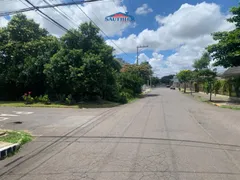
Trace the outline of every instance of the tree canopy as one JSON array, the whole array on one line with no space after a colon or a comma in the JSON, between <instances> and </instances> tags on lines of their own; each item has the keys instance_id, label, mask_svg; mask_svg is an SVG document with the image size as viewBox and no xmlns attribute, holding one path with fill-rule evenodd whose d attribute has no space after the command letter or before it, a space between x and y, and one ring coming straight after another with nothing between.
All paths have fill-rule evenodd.
<instances>
[{"instance_id":1,"label":"tree canopy","mask_svg":"<svg viewBox=\"0 0 240 180\"><path fill-rule=\"evenodd\" d=\"M217 32L213 34L213 39L217 41L218 41L218 43L208 46L207 49L210 54L216 62L213 64L216 66L222 66L226 68L236 66L240 66L240 15L240 6L236 7L232 7L231 11L233 15L232 17L228 19L229 22L234 23L236 27L234 30L227 32Z\"/></svg>"},{"instance_id":2,"label":"tree canopy","mask_svg":"<svg viewBox=\"0 0 240 180\"><path fill-rule=\"evenodd\" d=\"M209 65L211 60L210 56L208 52L205 52L200 59L195 60L193 66L196 70L200 70L208 68Z\"/></svg>"}]
</instances>

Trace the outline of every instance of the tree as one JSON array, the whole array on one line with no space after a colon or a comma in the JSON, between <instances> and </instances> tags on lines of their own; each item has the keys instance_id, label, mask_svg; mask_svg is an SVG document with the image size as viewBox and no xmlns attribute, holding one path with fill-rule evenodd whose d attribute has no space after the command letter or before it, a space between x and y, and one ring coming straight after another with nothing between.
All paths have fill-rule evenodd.
<instances>
[{"instance_id":1,"label":"tree","mask_svg":"<svg viewBox=\"0 0 240 180\"><path fill-rule=\"evenodd\" d=\"M212 96L213 86L216 76L216 72L211 70L212 69L205 69L198 72L198 78L200 78L202 82L208 83L207 84L208 91L210 94L210 101L212 100Z\"/></svg>"},{"instance_id":2,"label":"tree","mask_svg":"<svg viewBox=\"0 0 240 180\"><path fill-rule=\"evenodd\" d=\"M236 7L232 7L231 11L233 15L232 17L228 19L228 21L235 24L236 25L236 29L232 31L226 32L217 32L213 34L213 39L217 41L218 41L218 43L208 46L207 49L210 54L216 62L213 64L216 66L224 66L225 68L230 67L236 66L240 66L240 60L239 62L240 54L240 6Z\"/></svg>"},{"instance_id":3,"label":"tree","mask_svg":"<svg viewBox=\"0 0 240 180\"><path fill-rule=\"evenodd\" d=\"M152 75L153 74L151 65L148 62L144 62L139 65L133 64L128 64L124 65L122 69L121 68L121 72L128 72L132 74L136 74L143 79L143 83L147 83L148 80L150 80L150 78Z\"/></svg>"},{"instance_id":4,"label":"tree","mask_svg":"<svg viewBox=\"0 0 240 180\"><path fill-rule=\"evenodd\" d=\"M200 70L208 68L209 65L211 60L210 56L208 52L205 52L200 59L195 60L194 65L193 63L193 67L197 70Z\"/></svg>"},{"instance_id":5,"label":"tree","mask_svg":"<svg viewBox=\"0 0 240 180\"><path fill-rule=\"evenodd\" d=\"M161 83L166 84L170 84L171 81L175 75L170 75L166 76L163 76L160 80Z\"/></svg>"},{"instance_id":6,"label":"tree","mask_svg":"<svg viewBox=\"0 0 240 180\"><path fill-rule=\"evenodd\" d=\"M48 83L51 88L56 95L63 94L72 94L73 97L78 100L86 99L91 100L98 98L110 100L114 100L118 95L113 93L113 92L117 93L118 92L113 90L117 88L115 72L119 72L121 67L118 62L114 59L113 52L113 48L107 45L103 39L99 34L99 29L91 23L84 23L76 30L71 30L64 35L61 40L62 49L55 54L51 59L50 63L46 64L44 72L47 77Z\"/></svg>"},{"instance_id":7,"label":"tree","mask_svg":"<svg viewBox=\"0 0 240 180\"><path fill-rule=\"evenodd\" d=\"M199 77L199 72L205 70L209 68L209 63L210 65L211 58L208 52L207 52L203 53L203 54L200 59L195 60L194 65L193 63L193 68L195 68L195 70L193 72L193 79L195 82L195 91L198 92L199 90L199 83L203 81L201 77Z\"/></svg>"},{"instance_id":8,"label":"tree","mask_svg":"<svg viewBox=\"0 0 240 180\"><path fill-rule=\"evenodd\" d=\"M181 83L184 83L184 93L186 93L186 91L187 83L188 83L192 80L193 76L193 75L192 71L188 70L184 70L180 71L177 75L177 77Z\"/></svg>"},{"instance_id":9,"label":"tree","mask_svg":"<svg viewBox=\"0 0 240 180\"><path fill-rule=\"evenodd\" d=\"M49 62L51 56L56 53L59 48L59 43L56 37L50 36L46 30L39 27L39 24L37 24L32 20L28 20L25 15L20 14L15 16L14 16L8 24L6 28L1 28L0 31L0 70L1 68L0 77L0 84L3 96L6 99L14 100L22 96L23 93L27 91L32 91L34 95L44 94L45 90L45 76L43 73L44 64Z\"/></svg>"},{"instance_id":10,"label":"tree","mask_svg":"<svg viewBox=\"0 0 240 180\"><path fill-rule=\"evenodd\" d=\"M152 85L155 86L159 85L160 83L160 79L157 77L152 77Z\"/></svg>"}]
</instances>

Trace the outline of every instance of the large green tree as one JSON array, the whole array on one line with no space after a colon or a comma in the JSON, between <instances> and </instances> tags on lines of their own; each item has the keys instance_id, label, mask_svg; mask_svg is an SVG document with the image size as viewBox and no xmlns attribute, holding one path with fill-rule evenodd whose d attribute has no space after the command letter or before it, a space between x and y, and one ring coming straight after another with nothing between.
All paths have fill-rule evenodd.
<instances>
[{"instance_id":1,"label":"large green tree","mask_svg":"<svg viewBox=\"0 0 240 180\"><path fill-rule=\"evenodd\" d=\"M56 53L59 47L59 42L55 37L48 35L47 31L41 28L32 20L28 20L25 15L19 14L11 19L6 28L0 28L0 70L1 68L0 77L1 95L3 95L5 99L11 99L13 100L20 97L24 92L28 91L32 91L36 95L45 93L45 76L43 73L44 64L49 62L51 56Z\"/></svg>"},{"instance_id":2,"label":"large green tree","mask_svg":"<svg viewBox=\"0 0 240 180\"><path fill-rule=\"evenodd\" d=\"M213 34L213 39L217 41L218 43L208 46L207 49L215 61L214 65L219 66L224 66L225 68L230 67L236 66L240 66L240 16L240 6L236 7L233 7L231 10L233 16L227 20L235 25L237 27L233 30L228 32L217 32Z\"/></svg>"},{"instance_id":3,"label":"large green tree","mask_svg":"<svg viewBox=\"0 0 240 180\"><path fill-rule=\"evenodd\" d=\"M99 34L99 29L91 23L82 23L77 30L71 30L66 33L61 39L62 49L55 54L51 59L49 63L45 65L44 73L46 74L48 83L52 89L56 94L72 94L76 99L80 99L84 98L91 99L99 97L103 99L114 100L115 95L112 93L117 86L116 83L115 72L119 72L121 67L119 63L114 59L113 52L113 48L107 45L104 40Z\"/></svg>"}]
</instances>

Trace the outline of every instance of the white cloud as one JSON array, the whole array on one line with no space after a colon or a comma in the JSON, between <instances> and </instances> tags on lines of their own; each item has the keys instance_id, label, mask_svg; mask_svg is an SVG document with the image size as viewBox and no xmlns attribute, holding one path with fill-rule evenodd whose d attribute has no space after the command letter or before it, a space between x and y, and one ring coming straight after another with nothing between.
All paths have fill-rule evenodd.
<instances>
[{"instance_id":1,"label":"white cloud","mask_svg":"<svg viewBox=\"0 0 240 180\"><path fill-rule=\"evenodd\" d=\"M142 6L137 8L135 12L137 15L145 15L149 13L153 12L152 8L148 7L148 5L147 4L143 4Z\"/></svg>"},{"instance_id":2,"label":"white cloud","mask_svg":"<svg viewBox=\"0 0 240 180\"><path fill-rule=\"evenodd\" d=\"M139 53L138 59L140 65L142 62L149 62L149 57L143 53L142 53L140 55ZM136 61L135 62L136 64Z\"/></svg>"},{"instance_id":3,"label":"white cloud","mask_svg":"<svg viewBox=\"0 0 240 180\"><path fill-rule=\"evenodd\" d=\"M175 12L166 16L162 16L158 15L154 18L159 24L159 28L155 30L146 29L141 32L137 35L133 34L127 37L113 41L126 52L136 52L136 45L148 45L150 49L154 51L167 50L175 50L175 53L174 53L168 57L166 57L164 61L159 61L154 65L157 69L155 72L161 76L167 73L175 73L182 69L190 68L194 60L200 57L206 46L214 43L212 38L211 33L218 31L232 30L235 26L225 20L230 17L228 15L224 15L221 11L219 5L212 3L204 3L196 4L197 5L184 4ZM106 42L111 45L110 41ZM117 51L116 53L122 53ZM152 57L147 57L150 59Z\"/></svg>"},{"instance_id":4,"label":"white cloud","mask_svg":"<svg viewBox=\"0 0 240 180\"><path fill-rule=\"evenodd\" d=\"M0 18L0 27L4 27L8 24L8 20L7 20L4 18Z\"/></svg>"},{"instance_id":5,"label":"white cloud","mask_svg":"<svg viewBox=\"0 0 240 180\"><path fill-rule=\"evenodd\" d=\"M80 6L85 13L105 32L108 36L121 35L126 28L131 25L127 23L115 22L106 22L105 19L106 16L113 14L117 12L122 12L126 11L126 7L120 4L121 0L114 0L115 3L103 2L105 1L90 3L86 3ZM75 4L71 6L59 7L58 9L68 16L74 22L71 22L67 19L51 8L42 10L45 13L55 20L68 29L73 27L77 27L81 23L90 21L84 14ZM26 12L27 17L33 19L37 22L41 24L41 26L47 29L51 33L56 35L61 36L64 32L54 25L52 24L42 17L35 11ZM19 1L11 1L8 3L2 3L0 7L0 12L4 12L26 8L26 5L25 5ZM36 5L44 5L43 1L39 0L30 1ZM61 3L61 0L55 0L54 3ZM5 26L6 24L1 23L0 26ZM47 0L51 3L53 1Z\"/></svg>"}]
</instances>

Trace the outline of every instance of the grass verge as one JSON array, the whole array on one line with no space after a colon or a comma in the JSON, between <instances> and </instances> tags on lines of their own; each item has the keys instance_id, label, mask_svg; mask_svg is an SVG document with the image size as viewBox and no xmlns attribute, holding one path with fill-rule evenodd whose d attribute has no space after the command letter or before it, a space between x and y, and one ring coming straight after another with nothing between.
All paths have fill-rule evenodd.
<instances>
[{"instance_id":1,"label":"grass verge","mask_svg":"<svg viewBox=\"0 0 240 180\"><path fill-rule=\"evenodd\" d=\"M209 103L208 104L222 108L236 110L240 110L240 106L228 105L220 105L222 104L217 105L217 104L212 102L207 99L204 98L200 96L193 96L193 98L205 103Z\"/></svg>"},{"instance_id":2,"label":"grass verge","mask_svg":"<svg viewBox=\"0 0 240 180\"><path fill-rule=\"evenodd\" d=\"M77 104L72 105L68 105L59 103L52 103L48 105L48 104L39 103L29 104L25 104L24 102L18 101L0 101L0 106L5 107L36 107L53 108L107 108L114 107L120 105L119 103L111 102L107 101L97 102L85 102Z\"/></svg>"},{"instance_id":3,"label":"grass verge","mask_svg":"<svg viewBox=\"0 0 240 180\"><path fill-rule=\"evenodd\" d=\"M21 131L6 131L6 134L2 136L0 136L0 141L4 142L13 143L13 144L18 143L21 145L26 144L26 143L31 141L32 140L32 136L28 133Z\"/></svg>"},{"instance_id":4,"label":"grass verge","mask_svg":"<svg viewBox=\"0 0 240 180\"><path fill-rule=\"evenodd\" d=\"M236 110L240 110L240 105L239 107L237 106L223 105L219 107L229 109Z\"/></svg>"}]
</instances>

